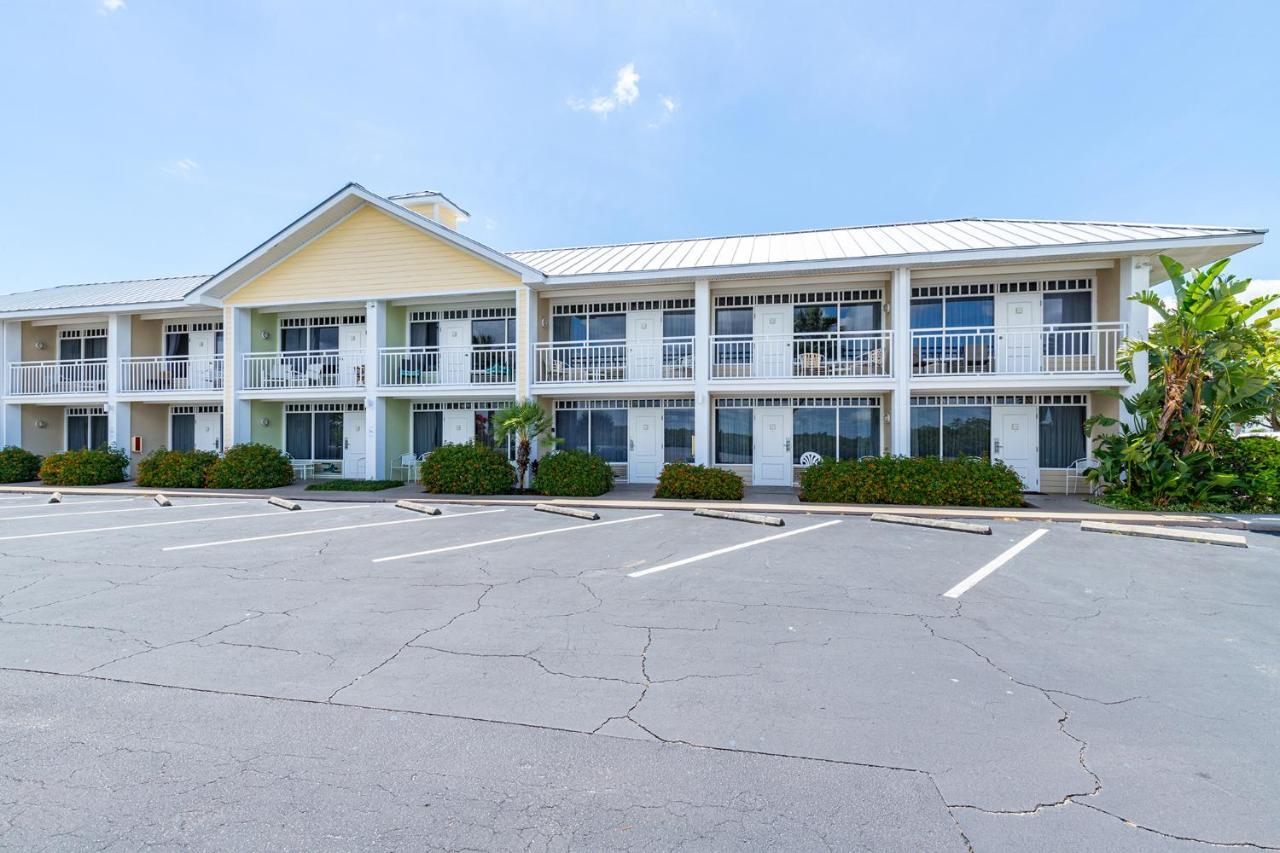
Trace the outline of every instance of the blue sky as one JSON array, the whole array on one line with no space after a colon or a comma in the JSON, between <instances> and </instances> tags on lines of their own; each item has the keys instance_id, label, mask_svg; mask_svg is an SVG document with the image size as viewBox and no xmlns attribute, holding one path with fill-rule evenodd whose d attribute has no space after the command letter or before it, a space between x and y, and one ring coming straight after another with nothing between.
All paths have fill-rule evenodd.
<instances>
[{"instance_id":1,"label":"blue sky","mask_svg":"<svg viewBox=\"0 0 1280 853\"><path fill-rule=\"evenodd\" d=\"M0 292L76 282L216 272L351 179L381 194L438 188L474 214L465 232L503 250L976 215L1276 226L1280 224L1280 66L1275 54L1280 2L853 3L264 2L145 0L4 0L0 40L0 164L8 196L0 209ZM1280 279L1280 233L1231 265L1236 274Z\"/></svg>"}]
</instances>

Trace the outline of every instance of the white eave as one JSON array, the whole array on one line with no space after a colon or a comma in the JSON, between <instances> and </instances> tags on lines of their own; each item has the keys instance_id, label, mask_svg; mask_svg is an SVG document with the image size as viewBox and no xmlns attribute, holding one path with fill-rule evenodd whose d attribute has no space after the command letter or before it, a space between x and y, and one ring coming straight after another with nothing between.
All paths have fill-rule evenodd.
<instances>
[{"instance_id":1,"label":"white eave","mask_svg":"<svg viewBox=\"0 0 1280 853\"><path fill-rule=\"evenodd\" d=\"M354 183L349 183L269 239L209 279L186 298L189 303L215 305L249 281L277 264L366 204L478 258L508 271L529 283L542 281L543 274L525 264L402 206L377 195Z\"/></svg>"}]
</instances>

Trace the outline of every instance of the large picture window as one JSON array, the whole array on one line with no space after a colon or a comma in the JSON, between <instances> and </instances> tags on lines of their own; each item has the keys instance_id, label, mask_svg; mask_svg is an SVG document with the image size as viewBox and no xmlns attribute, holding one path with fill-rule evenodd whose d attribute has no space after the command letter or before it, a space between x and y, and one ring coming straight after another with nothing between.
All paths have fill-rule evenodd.
<instances>
[{"instance_id":1,"label":"large picture window","mask_svg":"<svg viewBox=\"0 0 1280 853\"><path fill-rule=\"evenodd\" d=\"M753 460L752 450L753 428L753 410L749 408L718 408L715 412L715 420L716 462L720 464L751 464Z\"/></svg>"},{"instance_id":2,"label":"large picture window","mask_svg":"<svg viewBox=\"0 0 1280 853\"><path fill-rule=\"evenodd\" d=\"M72 410L66 415L66 450L97 449L107 444L108 438L107 415L100 411Z\"/></svg>"},{"instance_id":3,"label":"large picture window","mask_svg":"<svg viewBox=\"0 0 1280 853\"><path fill-rule=\"evenodd\" d=\"M798 407L793 410L793 462L798 465L806 452L814 452L826 459L854 459L880 455L880 411L878 407L857 406L853 407Z\"/></svg>"},{"instance_id":4,"label":"large picture window","mask_svg":"<svg viewBox=\"0 0 1280 853\"><path fill-rule=\"evenodd\" d=\"M419 457L440 447L443 442L443 411L413 411L412 416L412 451L415 456Z\"/></svg>"},{"instance_id":5,"label":"large picture window","mask_svg":"<svg viewBox=\"0 0 1280 853\"><path fill-rule=\"evenodd\" d=\"M343 412L286 412L285 417L285 450L293 459L308 460L341 460L343 447Z\"/></svg>"},{"instance_id":6,"label":"large picture window","mask_svg":"<svg viewBox=\"0 0 1280 853\"><path fill-rule=\"evenodd\" d=\"M915 405L911 410L912 456L940 456L944 458L985 457L990 455L991 437L991 407L987 405L959 405L929 406Z\"/></svg>"},{"instance_id":7,"label":"large picture window","mask_svg":"<svg viewBox=\"0 0 1280 853\"><path fill-rule=\"evenodd\" d=\"M593 453L609 462L623 463L627 461L628 440L627 435L627 408L600 408L596 409L562 409L555 412L555 433L562 441L561 447Z\"/></svg>"},{"instance_id":8,"label":"large picture window","mask_svg":"<svg viewBox=\"0 0 1280 853\"><path fill-rule=\"evenodd\" d=\"M1041 468L1067 468L1087 455L1084 428L1086 407L1077 405L1041 405L1039 409L1039 463Z\"/></svg>"},{"instance_id":9,"label":"large picture window","mask_svg":"<svg viewBox=\"0 0 1280 853\"><path fill-rule=\"evenodd\" d=\"M694 409L690 408L666 408L664 412L664 462L693 462Z\"/></svg>"},{"instance_id":10,"label":"large picture window","mask_svg":"<svg viewBox=\"0 0 1280 853\"><path fill-rule=\"evenodd\" d=\"M1044 347L1046 355L1072 355L1087 354L1091 351L1090 342L1090 331L1087 325L1092 322L1092 293L1087 291L1045 293L1043 297L1042 314L1043 322L1048 329Z\"/></svg>"}]
</instances>

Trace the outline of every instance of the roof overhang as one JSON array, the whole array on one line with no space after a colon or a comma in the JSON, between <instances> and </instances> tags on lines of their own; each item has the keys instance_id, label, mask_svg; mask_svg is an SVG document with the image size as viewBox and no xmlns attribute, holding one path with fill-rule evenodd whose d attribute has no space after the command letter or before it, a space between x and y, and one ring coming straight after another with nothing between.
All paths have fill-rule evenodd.
<instances>
[{"instance_id":1,"label":"roof overhang","mask_svg":"<svg viewBox=\"0 0 1280 853\"><path fill-rule=\"evenodd\" d=\"M1265 231L1241 232L1237 234L1133 241L1110 241L1077 244L899 254L857 258L733 265L638 272L632 271L598 274L546 276L543 282L531 284L535 289L546 290L597 284L658 282L665 281L756 279L895 269L901 267L926 267L971 266L978 263L996 265L1083 259L1113 259L1117 257L1169 255L1187 266L1200 266L1263 243ZM1165 275L1159 264L1153 264L1152 284L1164 281Z\"/></svg>"},{"instance_id":2,"label":"roof overhang","mask_svg":"<svg viewBox=\"0 0 1280 853\"><path fill-rule=\"evenodd\" d=\"M188 304L220 305L222 300L255 278L301 249L311 241L366 205L373 207L403 222L478 258L517 276L525 283L541 282L545 277L536 270L494 249L460 234L428 218L373 193L358 184L349 183L273 236L192 291L186 298Z\"/></svg>"},{"instance_id":3,"label":"roof overhang","mask_svg":"<svg viewBox=\"0 0 1280 853\"><path fill-rule=\"evenodd\" d=\"M0 312L0 319L10 319L33 320L48 318L73 318L84 316L103 315L113 313L148 313L162 310L189 309L190 303L180 300L174 301L70 307L64 308L34 309Z\"/></svg>"}]
</instances>

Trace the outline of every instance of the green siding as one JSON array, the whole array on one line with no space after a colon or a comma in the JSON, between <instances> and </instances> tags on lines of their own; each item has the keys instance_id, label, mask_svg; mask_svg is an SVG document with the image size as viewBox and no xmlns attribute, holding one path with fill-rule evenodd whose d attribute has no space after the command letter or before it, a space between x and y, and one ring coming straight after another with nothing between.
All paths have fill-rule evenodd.
<instances>
[{"instance_id":1,"label":"green siding","mask_svg":"<svg viewBox=\"0 0 1280 853\"><path fill-rule=\"evenodd\" d=\"M390 305L387 309L386 318L386 346L391 347L407 346L406 332L407 307Z\"/></svg>"},{"instance_id":2,"label":"green siding","mask_svg":"<svg viewBox=\"0 0 1280 853\"><path fill-rule=\"evenodd\" d=\"M384 454L389 478L391 476L392 466L398 464L400 455L411 450L411 402L404 399L387 399L385 413L385 433Z\"/></svg>"},{"instance_id":3,"label":"green siding","mask_svg":"<svg viewBox=\"0 0 1280 853\"><path fill-rule=\"evenodd\" d=\"M283 449L283 403L270 401L254 400L250 402L251 441ZM261 422L264 417L270 422L265 428Z\"/></svg>"},{"instance_id":4,"label":"green siding","mask_svg":"<svg viewBox=\"0 0 1280 853\"><path fill-rule=\"evenodd\" d=\"M262 312L253 308L250 313L250 343L252 352L272 352L280 350L280 342L278 339L278 314ZM269 336L264 340L262 334L265 330Z\"/></svg>"}]
</instances>

